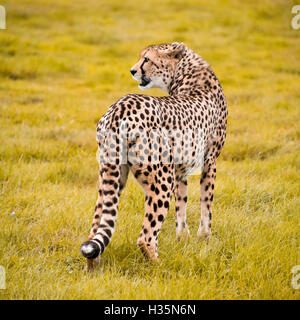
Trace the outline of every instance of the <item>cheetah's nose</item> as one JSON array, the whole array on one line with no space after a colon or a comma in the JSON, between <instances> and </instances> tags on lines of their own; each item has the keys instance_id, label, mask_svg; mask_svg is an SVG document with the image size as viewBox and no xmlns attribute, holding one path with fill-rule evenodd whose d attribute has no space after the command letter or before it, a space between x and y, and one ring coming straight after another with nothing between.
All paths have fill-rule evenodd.
<instances>
[{"instance_id":1,"label":"cheetah's nose","mask_svg":"<svg viewBox=\"0 0 300 320\"><path fill-rule=\"evenodd\" d=\"M130 71L133 76L137 71L132 69Z\"/></svg>"}]
</instances>

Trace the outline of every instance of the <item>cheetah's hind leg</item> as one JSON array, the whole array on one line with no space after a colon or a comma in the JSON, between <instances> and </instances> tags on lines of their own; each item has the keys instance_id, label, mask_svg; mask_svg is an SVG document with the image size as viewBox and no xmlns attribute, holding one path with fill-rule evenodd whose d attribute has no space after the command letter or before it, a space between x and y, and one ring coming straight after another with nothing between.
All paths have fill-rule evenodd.
<instances>
[{"instance_id":1,"label":"cheetah's hind leg","mask_svg":"<svg viewBox=\"0 0 300 320\"><path fill-rule=\"evenodd\" d=\"M131 168L135 171L133 173L144 189L145 195L145 215L142 230L138 239L137 243L145 257L152 261L157 261L158 257L158 252L157 248L158 244L158 236L169 209L172 189L172 181L171 177L172 167L171 165L165 165L165 171L169 176L170 178L163 182L156 182L155 177L160 176L162 172L161 166L156 166L148 166L144 168L143 174L137 174L135 168ZM148 174L148 179L147 184L143 184L145 172Z\"/></svg>"},{"instance_id":2,"label":"cheetah's hind leg","mask_svg":"<svg viewBox=\"0 0 300 320\"><path fill-rule=\"evenodd\" d=\"M98 264L99 264L100 256L108 245L112 237L117 217L119 199L121 191L125 185L128 174L128 167L125 165L121 165L105 164L100 171L100 184L98 202L97 200L95 216L92 227L88 240L81 245L81 252L86 259L87 257L87 270L90 271Z\"/></svg>"}]
</instances>

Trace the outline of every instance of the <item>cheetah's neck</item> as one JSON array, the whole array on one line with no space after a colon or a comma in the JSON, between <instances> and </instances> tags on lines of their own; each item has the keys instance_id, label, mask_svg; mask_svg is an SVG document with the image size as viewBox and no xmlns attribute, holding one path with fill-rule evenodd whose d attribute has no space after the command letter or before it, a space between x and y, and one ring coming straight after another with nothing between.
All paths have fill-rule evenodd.
<instances>
[{"instance_id":1,"label":"cheetah's neck","mask_svg":"<svg viewBox=\"0 0 300 320\"><path fill-rule=\"evenodd\" d=\"M179 63L175 71L173 80L168 88L168 91L171 96L182 95L201 95L205 91L209 90L215 86L219 84L219 82L209 65L205 60L190 49L187 48L184 56Z\"/></svg>"}]
</instances>

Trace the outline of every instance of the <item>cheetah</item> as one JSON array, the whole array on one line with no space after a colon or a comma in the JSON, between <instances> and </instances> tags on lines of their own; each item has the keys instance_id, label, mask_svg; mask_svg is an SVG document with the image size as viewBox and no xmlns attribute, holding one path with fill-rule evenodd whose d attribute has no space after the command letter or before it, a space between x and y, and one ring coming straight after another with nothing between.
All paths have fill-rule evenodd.
<instances>
[{"instance_id":1,"label":"cheetah","mask_svg":"<svg viewBox=\"0 0 300 320\"><path fill-rule=\"evenodd\" d=\"M227 105L221 85L208 63L201 57L182 43L173 42L168 44L151 45L143 50L137 63L131 68L130 72L135 80L139 82L139 89L160 88L169 95L160 97L137 94L128 94L114 103L100 120L97 126L98 158L100 164L99 173L99 187L92 227L87 241L81 245L81 252L87 260L87 269L92 270L99 262L100 256L108 245L112 237L116 221L120 194L126 183L129 171L131 171L143 189L145 196L145 213L143 225L137 243L146 258L152 261L158 260L158 236L169 209L171 197L175 195L176 221L176 234L178 238L190 235L186 218L187 200L187 178L197 168L201 169L200 195L201 218L197 234L199 238L208 239L211 235L212 206L216 174L216 161L225 142L227 121Z\"/></svg>"}]
</instances>

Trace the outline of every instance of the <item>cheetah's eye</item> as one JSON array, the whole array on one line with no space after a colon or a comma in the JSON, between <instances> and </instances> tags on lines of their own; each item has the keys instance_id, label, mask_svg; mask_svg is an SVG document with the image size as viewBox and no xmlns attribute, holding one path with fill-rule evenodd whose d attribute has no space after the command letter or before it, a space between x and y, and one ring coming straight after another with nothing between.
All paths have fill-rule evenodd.
<instances>
[{"instance_id":1,"label":"cheetah's eye","mask_svg":"<svg viewBox=\"0 0 300 320\"><path fill-rule=\"evenodd\" d=\"M144 62L148 62L149 60L146 56L144 59Z\"/></svg>"}]
</instances>

